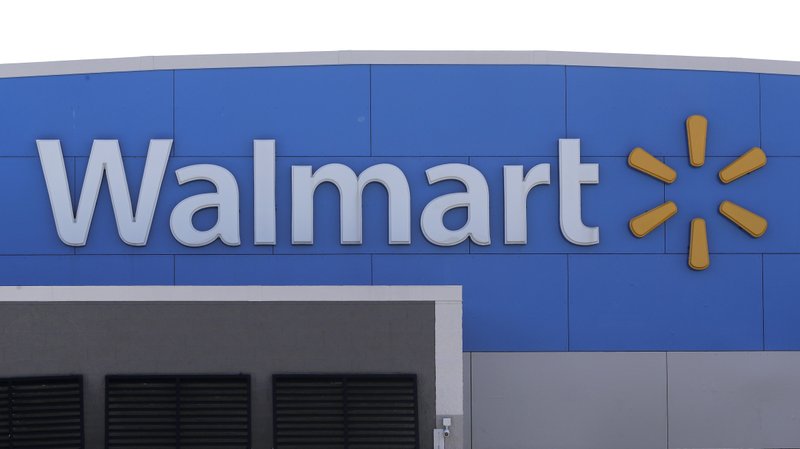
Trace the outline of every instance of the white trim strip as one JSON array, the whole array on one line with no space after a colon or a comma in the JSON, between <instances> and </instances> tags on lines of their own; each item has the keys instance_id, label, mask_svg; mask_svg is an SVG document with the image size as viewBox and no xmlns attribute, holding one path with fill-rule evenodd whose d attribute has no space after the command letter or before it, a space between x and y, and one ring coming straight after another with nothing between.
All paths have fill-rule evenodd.
<instances>
[{"instance_id":1,"label":"white trim strip","mask_svg":"<svg viewBox=\"0 0 800 449\"><path fill-rule=\"evenodd\" d=\"M435 302L435 359L436 381L436 416L463 416L464 412L463 401L463 362L462 329L462 305L454 302Z\"/></svg>"},{"instance_id":2,"label":"white trim strip","mask_svg":"<svg viewBox=\"0 0 800 449\"><path fill-rule=\"evenodd\" d=\"M733 58L570 52L546 51L333 51L327 52L271 53L247 54L163 56L152 56L128 58L48 62L0 64L0 78L137 71L218 68L267 67L370 64L454 64L477 65L497 64L506 65L556 65L693 70L800 75L800 62Z\"/></svg>"},{"instance_id":3,"label":"white trim strip","mask_svg":"<svg viewBox=\"0 0 800 449\"><path fill-rule=\"evenodd\" d=\"M171 302L202 302L297 301L373 301L432 301L438 303L461 304L461 286L2 286L0 290L0 302L148 302L164 301Z\"/></svg>"}]
</instances>

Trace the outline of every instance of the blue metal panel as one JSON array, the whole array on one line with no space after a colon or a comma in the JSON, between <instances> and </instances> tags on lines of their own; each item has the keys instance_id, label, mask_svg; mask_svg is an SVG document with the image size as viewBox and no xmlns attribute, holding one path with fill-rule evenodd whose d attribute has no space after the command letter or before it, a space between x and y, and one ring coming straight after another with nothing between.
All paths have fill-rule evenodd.
<instances>
[{"instance_id":1,"label":"blue metal panel","mask_svg":"<svg viewBox=\"0 0 800 449\"><path fill-rule=\"evenodd\" d=\"M140 72L0 79L0 156L37 156L36 139L61 139L64 153L69 156L88 155L93 139L119 139L127 155L145 155L150 138L171 138L173 134L173 116L172 99L173 73L169 71Z\"/></svg>"},{"instance_id":2,"label":"blue metal panel","mask_svg":"<svg viewBox=\"0 0 800 449\"><path fill-rule=\"evenodd\" d=\"M173 283L173 256L98 256L54 255L52 256L0 256L0 285L167 285Z\"/></svg>"},{"instance_id":3,"label":"blue metal panel","mask_svg":"<svg viewBox=\"0 0 800 449\"><path fill-rule=\"evenodd\" d=\"M795 330L800 308L793 299L800 256L760 254L800 252L800 211L788 198L800 191L800 158L800 147L792 136L800 121L800 77L763 75L750 74L690 71L541 66L341 66L176 71L175 76L171 71L0 79L0 190L0 208L5 211L0 230L0 285L200 284L214 285L464 284L464 344L467 351L632 350L719 350L800 349L800 333ZM120 138L134 203L137 195L149 139L173 137L173 107L176 111L176 146L166 174L147 248L125 246L117 235L107 187L103 184L87 247L73 249L58 241L34 139L61 138L76 203L93 138ZM291 165L340 162L359 172L376 163L393 163L406 173L412 192L412 245L388 245L386 190L373 184L364 193L364 245L339 245L339 196L333 185L321 185L315 198L315 245L291 246ZM203 248L186 248L175 241L169 230L169 214L181 199L213 188L203 181L178 187L173 170L194 163L215 163L232 171L239 183L242 245L234 248L217 242ZM457 181L427 185L424 169L448 162L469 163L482 171L490 186L492 244L488 248L466 243L446 248L428 244L419 228L421 209L436 196L464 189ZM582 186L584 223L601 227L601 245L580 248L565 241L558 227L558 137L581 138L583 162L600 162L600 184ZM537 187L528 199L529 245L504 246L502 165L522 164L526 170L538 162L550 162L552 185ZM277 138L277 246L253 246L253 138ZM763 146L769 158L768 166L729 185L719 183L717 171L752 146L761 145L759 117L763 127ZM669 187L627 167L625 158L634 146L642 146L678 170L678 180ZM712 267L702 273L687 268L689 220L698 215L708 220ZM688 167L684 118L697 112L709 118L708 158L703 168ZM719 202L727 198L769 219L768 232L755 240L718 214ZM679 214L643 239L634 238L628 229L628 219L666 200L677 201ZM467 216L462 208L446 214L447 227L461 227ZM216 214L209 209L196 215L198 228L211 227ZM765 260L765 326L762 330L762 256ZM548 255L513 255L509 253L552 253ZM618 253L663 253L675 254L622 255Z\"/></svg>"},{"instance_id":4,"label":"blue metal panel","mask_svg":"<svg viewBox=\"0 0 800 449\"><path fill-rule=\"evenodd\" d=\"M599 173L600 183L596 185L583 185L582 190L583 222L588 226L601 226L600 245L583 247L571 244L563 238L559 224L558 158L471 158L471 164L482 172L490 184L492 228L492 245L484 247L472 244L471 249L473 253L535 253L631 252L648 253L664 251L664 235L661 227L639 241L633 237L628 229L628 219L663 202L664 189L662 184L629 168L625 158L613 157L583 158L582 163L600 163ZM551 184L534 187L528 198L528 245L504 245L504 210L503 165L522 165L525 172L538 163L549 163L551 167Z\"/></svg>"},{"instance_id":5,"label":"blue metal panel","mask_svg":"<svg viewBox=\"0 0 800 449\"><path fill-rule=\"evenodd\" d=\"M0 223L0 254L72 254L74 249L63 244L58 238L43 174L38 158L24 157L0 157L0 192L0 209L3 213ZM66 168L71 173L74 166L74 158L69 157L64 159Z\"/></svg>"},{"instance_id":6,"label":"blue metal panel","mask_svg":"<svg viewBox=\"0 0 800 449\"><path fill-rule=\"evenodd\" d=\"M429 201L441 195L465 190L464 185L457 181L444 181L428 186L425 170L436 165L448 163L458 163L467 164L467 158L279 158L277 164L277 205L278 243L274 252L288 254L341 253L467 253L470 245L466 242L450 247L439 247L428 242L423 235L419 224L422 210ZM291 165L311 165L313 171L328 163L342 163L353 169L357 175L370 166L381 163L390 163L398 166L405 173L411 192L411 245L388 245L388 215L386 190L380 184L374 183L365 188L363 199L363 245L340 245L340 200L337 188L329 183L318 186L314 201L315 240L313 245L291 245ZM459 208L446 213L444 223L453 230L466 224L467 215L465 208Z\"/></svg>"},{"instance_id":7,"label":"blue metal panel","mask_svg":"<svg viewBox=\"0 0 800 449\"><path fill-rule=\"evenodd\" d=\"M375 256L373 261L373 284L378 285L416 285L447 284L463 286L463 345L465 351L567 351L567 278L566 256L498 255L426 256Z\"/></svg>"},{"instance_id":8,"label":"blue metal panel","mask_svg":"<svg viewBox=\"0 0 800 449\"><path fill-rule=\"evenodd\" d=\"M564 115L564 67L560 66L372 66L373 154L379 156L492 156L518 156L551 155L553 143L565 134Z\"/></svg>"},{"instance_id":9,"label":"blue metal panel","mask_svg":"<svg viewBox=\"0 0 800 449\"><path fill-rule=\"evenodd\" d=\"M686 256L680 255L574 255L569 257L569 277L570 349L581 351L652 350L761 350L762 345L761 255L714 255L707 271L697 272L688 269Z\"/></svg>"},{"instance_id":10,"label":"blue metal panel","mask_svg":"<svg viewBox=\"0 0 800 449\"><path fill-rule=\"evenodd\" d=\"M759 96L758 75L740 73L606 68L567 67L567 124L568 136L581 138L584 144L583 155L626 156L635 147L640 146L656 156L684 156L688 154L685 129L685 119L692 114L702 114L709 119L707 155L712 156L733 156L759 144Z\"/></svg>"},{"instance_id":11,"label":"blue metal panel","mask_svg":"<svg viewBox=\"0 0 800 449\"><path fill-rule=\"evenodd\" d=\"M800 298L800 275L800 255L764 255L764 316L765 350L800 350Z\"/></svg>"},{"instance_id":12,"label":"blue metal panel","mask_svg":"<svg viewBox=\"0 0 800 449\"><path fill-rule=\"evenodd\" d=\"M689 165L687 158L667 158L667 163L679 173L675 183L666 187L667 199L677 202L679 213L667 222L667 251L686 253L688 249L690 222L692 218L698 217L706 219L710 252L735 253L800 252L800 235L796 232L800 227L800 209L787 205L787 196L794 192L800 192L800 158L772 157L768 156L768 165L727 185L719 180L717 172L736 158L707 158L704 167L694 168ZM717 211L722 200L729 200L766 218L769 224L766 234L759 238L754 238L729 221Z\"/></svg>"},{"instance_id":13,"label":"blue metal panel","mask_svg":"<svg viewBox=\"0 0 800 449\"><path fill-rule=\"evenodd\" d=\"M369 285L371 278L371 262L369 255L347 255L343 256L323 255L291 256L286 255L278 256L215 256L193 255L191 256L176 256L176 285Z\"/></svg>"},{"instance_id":14,"label":"blue metal panel","mask_svg":"<svg viewBox=\"0 0 800 449\"><path fill-rule=\"evenodd\" d=\"M252 156L252 139L277 139L277 153L282 156L321 156L338 155L362 156L370 154L370 91L368 66L323 66L319 67L289 67L176 71L175 77L175 127L176 143L175 154L181 156Z\"/></svg>"},{"instance_id":15,"label":"blue metal panel","mask_svg":"<svg viewBox=\"0 0 800 449\"><path fill-rule=\"evenodd\" d=\"M147 245L143 247L133 247L125 244L118 235L107 185L102 185L87 245L76 250L80 254L238 254L272 254L273 246L254 246L253 170L252 157L209 158L197 157L172 157L169 162L165 173L160 196ZM171 211L180 201L193 195L215 191L213 186L210 182L196 181L179 186L177 182L175 170L189 165L207 163L219 165L231 171L237 180L239 189L241 245L236 247L227 246L218 240L202 248L192 248L183 246L172 236L169 223ZM135 208L141 182L145 159L124 157L124 162L133 204ZM196 213L194 222L197 229L210 229L216 221L216 209L206 209ZM79 187L72 192L73 202L77 203L88 160L84 158L77 158L75 182Z\"/></svg>"},{"instance_id":16,"label":"blue metal panel","mask_svg":"<svg viewBox=\"0 0 800 449\"><path fill-rule=\"evenodd\" d=\"M800 142L797 131L800 127L800 77L796 76L770 75L761 75L761 94L762 142L763 148L768 155L800 156Z\"/></svg>"}]
</instances>

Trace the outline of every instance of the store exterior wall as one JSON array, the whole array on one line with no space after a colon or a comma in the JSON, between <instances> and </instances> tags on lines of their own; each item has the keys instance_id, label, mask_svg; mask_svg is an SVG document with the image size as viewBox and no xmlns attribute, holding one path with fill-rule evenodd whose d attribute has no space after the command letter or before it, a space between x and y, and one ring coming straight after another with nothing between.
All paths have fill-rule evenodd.
<instances>
[{"instance_id":1,"label":"store exterior wall","mask_svg":"<svg viewBox=\"0 0 800 449\"><path fill-rule=\"evenodd\" d=\"M0 283L7 285L463 285L463 332L467 447L800 447L800 419L795 406L800 389L795 373L800 342L798 287L800 208L794 198L800 189L800 148L794 135L800 120L800 68L796 64L737 60L542 53L346 53L159 58L64 64L6 66L0 75L0 183L5 217L0 223ZM137 197L150 139L174 139L147 245L127 246L118 235L107 185L102 185L86 246L71 247L59 240L37 150L36 139L59 139L75 206L94 139L119 139L131 194ZM363 242L341 245L338 190L331 183L321 184L314 198L314 244L292 244L292 166L343 163L357 174L378 163L399 166L410 184L411 243L389 245L386 191L372 183L363 192ZM193 164L216 164L230 171L238 182L240 245L231 247L218 240L201 247L183 246L170 233L170 213L186 197L214 191L208 182L177 183L174 170ZM425 170L441 164L465 164L478 170L488 183L490 242L465 241L448 247L431 243L419 226L423 208L437 197L466 189L455 179L429 184ZM600 230L598 245L577 246L564 237L560 223L559 139L580 139L581 162L599 164L599 183L581 185L582 222ZM255 244L253 147L258 139L276 141L276 244ZM538 164L550 164L550 184L535 187L527 197L527 244L506 244L503 166L520 165L525 172ZM723 199L736 202L768 220L769 228L760 238L751 237L716 211ZM765 150L767 166L729 184L721 184L717 172L754 146ZM641 239L631 235L628 220L666 201L677 203L677 215ZM709 119L705 166L689 165L685 119L695 113ZM691 218L707 220L710 268L696 272L687 265ZM638 146L676 170L677 180L669 185L630 168L627 157ZM444 215L446 227L456 230L468 221L463 206ZM210 208L194 216L198 229L213 227L217 215Z\"/></svg>"},{"instance_id":2,"label":"store exterior wall","mask_svg":"<svg viewBox=\"0 0 800 449\"><path fill-rule=\"evenodd\" d=\"M458 288L416 288L328 287L324 290L296 288L289 289L221 288L122 287L118 289L29 287L13 291L0 288L4 301L0 302L0 377L39 376L74 374L83 375L86 447L104 447L105 376L109 375L226 374L249 374L251 386L252 447L272 447L272 376L278 374L416 374L421 448L431 449L431 433L439 415L449 416L463 429L460 407L460 369L451 369L441 361L461 355L458 343L460 307ZM461 431L452 440L461 443Z\"/></svg>"}]
</instances>

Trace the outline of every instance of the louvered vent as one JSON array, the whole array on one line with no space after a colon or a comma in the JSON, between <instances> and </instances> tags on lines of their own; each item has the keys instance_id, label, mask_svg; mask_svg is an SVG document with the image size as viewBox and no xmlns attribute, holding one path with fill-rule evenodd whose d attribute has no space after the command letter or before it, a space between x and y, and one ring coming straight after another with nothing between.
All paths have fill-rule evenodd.
<instances>
[{"instance_id":1,"label":"louvered vent","mask_svg":"<svg viewBox=\"0 0 800 449\"><path fill-rule=\"evenodd\" d=\"M62 376L64 377L0 379L0 449L80 449L84 448L83 435L83 401L82 378L78 376Z\"/></svg>"},{"instance_id":2,"label":"louvered vent","mask_svg":"<svg viewBox=\"0 0 800 449\"><path fill-rule=\"evenodd\" d=\"M273 379L273 422L274 449L417 449L419 440L418 429L417 388L416 375L275 375Z\"/></svg>"},{"instance_id":3,"label":"louvered vent","mask_svg":"<svg viewBox=\"0 0 800 449\"><path fill-rule=\"evenodd\" d=\"M108 376L106 380L106 445L108 449L120 448L135 449L155 448L160 449L250 449L250 377L246 375L227 376Z\"/></svg>"}]
</instances>

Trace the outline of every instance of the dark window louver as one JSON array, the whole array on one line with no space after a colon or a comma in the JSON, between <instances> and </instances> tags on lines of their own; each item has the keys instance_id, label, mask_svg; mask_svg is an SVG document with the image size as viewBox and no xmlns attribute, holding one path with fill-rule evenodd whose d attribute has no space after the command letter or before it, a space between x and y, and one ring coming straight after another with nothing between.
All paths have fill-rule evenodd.
<instances>
[{"instance_id":1,"label":"dark window louver","mask_svg":"<svg viewBox=\"0 0 800 449\"><path fill-rule=\"evenodd\" d=\"M62 376L58 377L14 378L0 379L0 449L80 449L84 448L83 419L83 384L81 376Z\"/></svg>"},{"instance_id":2,"label":"dark window louver","mask_svg":"<svg viewBox=\"0 0 800 449\"><path fill-rule=\"evenodd\" d=\"M185 376L106 376L106 447L110 449L120 448L135 449L189 449L193 448L214 449L247 449L251 448L250 408L250 376L244 375L206 376L189 375Z\"/></svg>"},{"instance_id":3,"label":"dark window louver","mask_svg":"<svg viewBox=\"0 0 800 449\"><path fill-rule=\"evenodd\" d=\"M417 393L416 375L274 375L273 380L273 449L417 449L419 444Z\"/></svg>"}]
</instances>

